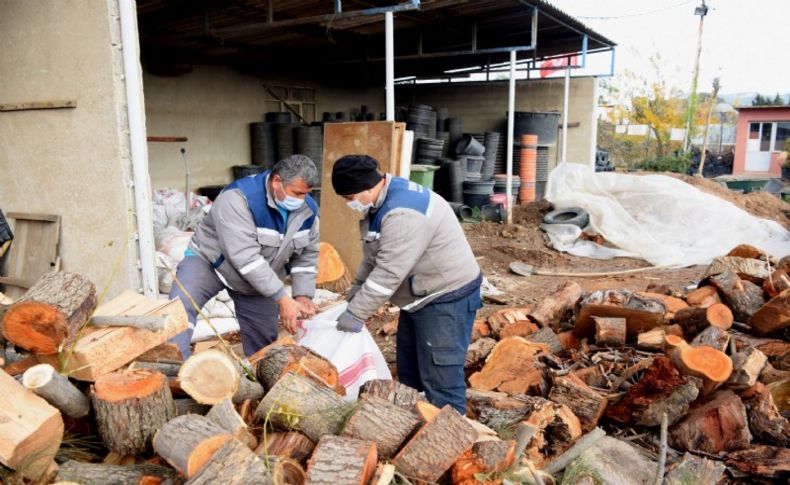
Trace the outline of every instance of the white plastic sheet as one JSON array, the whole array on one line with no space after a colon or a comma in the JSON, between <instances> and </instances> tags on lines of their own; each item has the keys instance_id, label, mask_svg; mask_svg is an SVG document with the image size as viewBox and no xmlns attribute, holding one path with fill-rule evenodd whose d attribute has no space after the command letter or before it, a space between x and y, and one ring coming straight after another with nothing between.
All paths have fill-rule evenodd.
<instances>
[{"instance_id":1,"label":"white plastic sheet","mask_svg":"<svg viewBox=\"0 0 790 485\"><path fill-rule=\"evenodd\" d=\"M608 172L595 172L589 166L573 163L564 163L556 167L550 175L545 198L557 208L581 207L590 213L590 228L604 237L608 242L625 251L658 266L684 266L710 263L713 258L725 254L738 244L751 244L779 258L790 253L790 232L774 221L757 218L729 202L700 190L680 180L661 175L632 175Z\"/></svg>"}]
</instances>

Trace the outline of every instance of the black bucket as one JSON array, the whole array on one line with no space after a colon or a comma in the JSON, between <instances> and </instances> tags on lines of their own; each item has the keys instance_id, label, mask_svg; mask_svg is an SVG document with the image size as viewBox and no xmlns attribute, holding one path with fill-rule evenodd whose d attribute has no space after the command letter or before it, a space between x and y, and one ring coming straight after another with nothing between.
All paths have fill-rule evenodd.
<instances>
[{"instance_id":1,"label":"black bucket","mask_svg":"<svg viewBox=\"0 0 790 485\"><path fill-rule=\"evenodd\" d=\"M251 148L251 160L252 164L263 166L270 169L276 161L276 146L274 134L274 124L267 122L258 122L249 124Z\"/></svg>"},{"instance_id":2,"label":"black bucket","mask_svg":"<svg viewBox=\"0 0 790 485\"><path fill-rule=\"evenodd\" d=\"M264 116L265 122L278 123L292 123L292 116L290 112L267 112Z\"/></svg>"},{"instance_id":3,"label":"black bucket","mask_svg":"<svg viewBox=\"0 0 790 485\"><path fill-rule=\"evenodd\" d=\"M514 118L514 138L517 142L522 134L534 134L538 136L538 145L544 146L557 144L558 125L560 117L560 112L522 112L516 111Z\"/></svg>"},{"instance_id":4,"label":"black bucket","mask_svg":"<svg viewBox=\"0 0 790 485\"><path fill-rule=\"evenodd\" d=\"M471 135L465 133L457 143L455 147L455 153L459 155L463 154L464 155L483 156L485 152L485 146L482 144Z\"/></svg>"},{"instance_id":5,"label":"black bucket","mask_svg":"<svg viewBox=\"0 0 790 485\"><path fill-rule=\"evenodd\" d=\"M470 207L480 207L484 205L490 204L490 195L486 194L481 194L471 193L464 190L463 196L464 204Z\"/></svg>"},{"instance_id":6,"label":"black bucket","mask_svg":"<svg viewBox=\"0 0 790 485\"><path fill-rule=\"evenodd\" d=\"M481 211L480 216L482 221L497 222L503 222L506 217L506 212L503 203L498 203L496 204L485 204L480 207Z\"/></svg>"},{"instance_id":7,"label":"black bucket","mask_svg":"<svg viewBox=\"0 0 790 485\"><path fill-rule=\"evenodd\" d=\"M254 175L264 172L266 169L265 167L257 165L234 165L232 167L233 175L234 179L239 179L247 176Z\"/></svg>"},{"instance_id":8,"label":"black bucket","mask_svg":"<svg viewBox=\"0 0 790 485\"><path fill-rule=\"evenodd\" d=\"M467 220L473 218L473 213L472 209L468 206L462 203L449 202L449 204L453 210L456 216L460 220Z\"/></svg>"}]
</instances>

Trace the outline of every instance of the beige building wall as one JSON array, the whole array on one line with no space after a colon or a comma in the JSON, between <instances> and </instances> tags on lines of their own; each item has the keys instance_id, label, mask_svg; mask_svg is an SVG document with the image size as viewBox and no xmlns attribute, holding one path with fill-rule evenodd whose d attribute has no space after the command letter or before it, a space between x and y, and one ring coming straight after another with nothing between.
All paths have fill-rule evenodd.
<instances>
[{"instance_id":1,"label":"beige building wall","mask_svg":"<svg viewBox=\"0 0 790 485\"><path fill-rule=\"evenodd\" d=\"M64 0L58 1L0 0L0 103L36 102L58 100L76 100L77 108L71 109L0 112L0 207L5 211L59 214L62 218L60 249L63 269L82 273L94 282L100 292L105 288L118 260L118 271L109 289L110 297L127 288L137 289L140 284L134 240L133 196L130 181L130 161L117 0Z\"/></svg>"}]
</instances>

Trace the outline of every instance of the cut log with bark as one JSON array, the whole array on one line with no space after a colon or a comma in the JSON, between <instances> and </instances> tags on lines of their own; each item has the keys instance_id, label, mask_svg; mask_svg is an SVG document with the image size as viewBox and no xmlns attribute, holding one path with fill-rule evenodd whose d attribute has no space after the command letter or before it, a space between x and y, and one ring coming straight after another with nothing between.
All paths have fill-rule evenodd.
<instances>
[{"instance_id":1,"label":"cut log with bark","mask_svg":"<svg viewBox=\"0 0 790 485\"><path fill-rule=\"evenodd\" d=\"M576 319L574 331L578 337L593 337L595 330L593 317L626 318L628 340L641 333L663 325L666 312L666 305L660 300L645 297L627 290L606 290L604 291L596 291L584 297L579 304L579 311Z\"/></svg>"},{"instance_id":2,"label":"cut log with bark","mask_svg":"<svg viewBox=\"0 0 790 485\"><path fill-rule=\"evenodd\" d=\"M87 396L82 392L64 376L56 372L54 368L48 364L39 364L25 371L22 381L24 386L43 398L66 415L75 418L85 417L90 411L90 402Z\"/></svg>"},{"instance_id":3,"label":"cut log with bark","mask_svg":"<svg viewBox=\"0 0 790 485\"><path fill-rule=\"evenodd\" d=\"M637 338L637 348L641 350L653 352L664 352L665 340L666 335L664 330L661 328L657 328L646 332L640 333Z\"/></svg>"},{"instance_id":4,"label":"cut log with bark","mask_svg":"<svg viewBox=\"0 0 790 485\"><path fill-rule=\"evenodd\" d=\"M579 378L573 375L555 377L553 385L549 394L548 399L556 403L566 405L579 418L583 431L588 432L594 428L605 411L607 404L607 399L599 393L591 388Z\"/></svg>"},{"instance_id":5,"label":"cut log with bark","mask_svg":"<svg viewBox=\"0 0 790 485\"><path fill-rule=\"evenodd\" d=\"M598 345L603 346L613 346L618 347L624 345L626 340L626 318L615 318L593 317L595 324L595 340Z\"/></svg>"},{"instance_id":6,"label":"cut log with bark","mask_svg":"<svg viewBox=\"0 0 790 485\"><path fill-rule=\"evenodd\" d=\"M3 318L3 332L6 339L19 347L38 354L56 354L60 348L68 348L74 341L96 305L97 298L95 285L83 276L75 273L62 271L44 274L22 297L9 307Z\"/></svg>"},{"instance_id":7,"label":"cut log with bark","mask_svg":"<svg viewBox=\"0 0 790 485\"><path fill-rule=\"evenodd\" d=\"M165 460L182 475L188 478L193 477L214 455L226 442L234 440L232 436L206 417L197 415L188 414L183 416L179 416L165 423L155 434L153 440L153 447L156 453Z\"/></svg>"},{"instance_id":8,"label":"cut log with bark","mask_svg":"<svg viewBox=\"0 0 790 485\"><path fill-rule=\"evenodd\" d=\"M141 354L136 360L143 362L157 362L161 361L174 363L175 362L182 362L184 360L179 347L175 344L170 342L165 342Z\"/></svg>"},{"instance_id":9,"label":"cut log with bark","mask_svg":"<svg viewBox=\"0 0 790 485\"><path fill-rule=\"evenodd\" d=\"M691 409L683 419L669 429L669 442L674 448L685 451L699 451L715 454L743 449L749 446L752 438L748 426L745 406L738 395L729 390L723 390L715 392L711 399Z\"/></svg>"},{"instance_id":10,"label":"cut log with bark","mask_svg":"<svg viewBox=\"0 0 790 485\"><path fill-rule=\"evenodd\" d=\"M260 444L255 451L256 455L261 456L278 456L292 459L301 464L305 464L307 460L312 454L315 447L315 443L302 433L294 431L278 431L266 433L262 436Z\"/></svg>"},{"instance_id":11,"label":"cut log with bark","mask_svg":"<svg viewBox=\"0 0 790 485\"><path fill-rule=\"evenodd\" d=\"M759 381L767 385L777 383L788 382L788 388L790 388L790 371L786 370L777 370L769 361L764 367L759 376ZM790 404L790 399L787 403Z\"/></svg>"},{"instance_id":12,"label":"cut log with bark","mask_svg":"<svg viewBox=\"0 0 790 485\"><path fill-rule=\"evenodd\" d=\"M726 256L745 258L756 259L763 259L767 254L766 252L754 246L747 244L739 244L727 253Z\"/></svg>"},{"instance_id":13,"label":"cut log with bark","mask_svg":"<svg viewBox=\"0 0 790 485\"><path fill-rule=\"evenodd\" d=\"M490 337L491 333L491 329L488 323L484 320L475 320L473 324L471 342L477 341L478 339Z\"/></svg>"},{"instance_id":14,"label":"cut log with bark","mask_svg":"<svg viewBox=\"0 0 790 485\"><path fill-rule=\"evenodd\" d=\"M168 315L157 316L139 315L115 315L111 316L103 315L97 315L90 318L90 324L97 327L132 327L152 331L160 331L167 327Z\"/></svg>"},{"instance_id":15,"label":"cut log with bark","mask_svg":"<svg viewBox=\"0 0 790 485\"><path fill-rule=\"evenodd\" d=\"M359 397L372 396L386 400L400 407L411 410L417 402L425 401L425 397L416 390L397 381L382 379L373 379L364 383L360 388Z\"/></svg>"},{"instance_id":16,"label":"cut log with bark","mask_svg":"<svg viewBox=\"0 0 790 485\"><path fill-rule=\"evenodd\" d=\"M377 468L370 482L370 485L390 485L393 481L395 477L396 470L393 464L385 463L380 462L377 466Z\"/></svg>"},{"instance_id":17,"label":"cut log with bark","mask_svg":"<svg viewBox=\"0 0 790 485\"><path fill-rule=\"evenodd\" d=\"M371 396L367 396L359 401L356 408L346 422L341 435L368 441L373 441L376 445L379 457L386 459L393 458L402 445L421 422L417 415L385 400Z\"/></svg>"},{"instance_id":18,"label":"cut log with bark","mask_svg":"<svg viewBox=\"0 0 790 485\"><path fill-rule=\"evenodd\" d=\"M339 434L343 422L348 413L349 406L340 395L328 388L298 374L289 373L277 382L261 401L256 411L256 415L262 422L269 422L276 426L286 429L294 429L302 432L314 441L318 441L325 434Z\"/></svg>"},{"instance_id":19,"label":"cut log with bark","mask_svg":"<svg viewBox=\"0 0 790 485\"><path fill-rule=\"evenodd\" d=\"M480 475L491 475L503 472L512 466L516 461L515 450L516 442L512 440L503 441L498 440L475 443L472 449L463 454L452 467L451 477L453 485L477 485L481 484ZM494 480L487 480L483 483L490 485L499 482Z\"/></svg>"},{"instance_id":20,"label":"cut log with bark","mask_svg":"<svg viewBox=\"0 0 790 485\"><path fill-rule=\"evenodd\" d=\"M229 399L225 399L214 405L206 415L206 417L228 433L251 449L255 449L257 445L257 441L253 434L249 431L247 424L236 411L232 403Z\"/></svg>"},{"instance_id":21,"label":"cut log with bark","mask_svg":"<svg viewBox=\"0 0 790 485\"><path fill-rule=\"evenodd\" d=\"M500 334L503 329L507 327L523 321L529 321L528 315L533 308L528 306L526 307L511 307L497 310L486 319L491 329L493 337L500 339L502 338Z\"/></svg>"},{"instance_id":22,"label":"cut log with bark","mask_svg":"<svg viewBox=\"0 0 790 485\"><path fill-rule=\"evenodd\" d=\"M727 271L723 273L710 278L711 285L715 286L726 305L731 309L735 319L737 321L746 323L765 303L762 288L749 281L741 280L735 272Z\"/></svg>"},{"instance_id":23,"label":"cut log with bark","mask_svg":"<svg viewBox=\"0 0 790 485\"><path fill-rule=\"evenodd\" d=\"M306 482L306 472L302 465L298 462L289 458L281 456L258 456L266 464L274 484L283 484L304 485Z\"/></svg>"},{"instance_id":24,"label":"cut log with bark","mask_svg":"<svg viewBox=\"0 0 790 485\"><path fill-rule=\"evenodd\" d=\"M375 472L377 463L377 451L375 442L346 437L327 435L320 439L311 458L308 460L306 485L326 485L351 484L367 485Z\"/></svg>"},{"instance_id":25,"label":"cut log with bark","mask_svg":"<svg viewBox=\"0 0 790 485\"><path fill-rule=\"evenodd\" d=\"M727 465L749 474L775 478L786 478L788 473L790 473L790 449L765 445L757 445L746 449L731 453L726 457L725 462Z\"/></svg>"},{"instance_id":26,"label":"cut log with bark","mask_svg":"<svg viewBox=\"0 0 790 485\"><path fill-rule=\"evenodd\" d=\"M267 389L271 389L277 381L290 372L297 373L314 381L319 384L334 390L339 394L344 395L346 390L338 381L338 373L336 367L326 359L310 349L299 345L281 344L275 342L267 346L267 351L256 364L255 368L257 380Z\"/></svg>"},{"instance_id":27,"label":"cut log with bark","mask_svg":"<svg viewBox=\"0 0 790 485\"><path fill-rule=\"evenodd\" d=\"M521 337L509 337L499 342L489 355L483 368L469 377L469 383L473 388L483 390L498 390L515 394L541 394L541 390L545 387L545 378L543 366L538 363L536 358L540 353L549 353L549 348L545 344L531 343Z\"/></svg>"},{"instance_id":28,"label":"cut log with bark","mask_svg":"<svg viewBox=\"0 0 790 485\"><path fill-rule=\"evenodd\" d=\"M238 389L240 376L236 364L227 354L215 349L211 349L191 356L181 367L178 376L181 388L191 397L200 403L213 405L227 398L232 398Z\"/></svg>"},{"instance_id":29,"label":"cut log with bark","mask_svg":"<svg viewBox=\"0 0 790 485\"><path fill-rule=\"evenodd\" d=\"M790 289L788 289L773 298L755 312L748 321L754 334L763 335L780 331L790 326Z\"/></svg>"},{"instance_id":30,"label":"cut log with bark","mask_svg":"<svg viewBox=\"0 0 790 485\"><path fill-rule=\"evenodd\" d=\"M686 302L691 306L701 307L705 308L715 303L721 303L721 299L719 296L718 292L714 286L702 286L690 292L686 295Z\"/></svg>"},{"instance_id":31,"label":"cut log with bark","mask_svg":"<svg viewBox=\"0 0 790 485\"><path fill-rule=\"evenodd\" d=\"M426 402L419 402L415 404L414 411L421 421L421 422L426 423L432 421L441 411L441 409L429 402L425 401Z\"/></svg>"},{"instance_id":32,"label":"cut log with bark","mask_svg":"<svg viewBox=\"0 0 790 485\"><path fill-rule=\"evenodd\" d=\"M523 338L529 342L546 344L551 352L555 354L561 354L564 350L564 348L553 329L549 327L545 327Z\"/></svg>"},{"instance_id":33,"label":"cut log with bark","mask_svg":"<svg viewBox=\"0 0 790 485\"><path fill-rule=\"evenodd\" d=\"M410 441L405 444L392 462L401 473L410 478L432 482L437 481L457 460L464 453L472 448L477 438L477 434L473 427L453 408L447 404L435 418L423 426Z\"/></svg>"},{"instance_id":34,"label":"cut log with bark","mask_svg":"<svg viewBox=\"0 0 790 485\"><path fill-rule=\"evenodd\" d=\"M565 331L558 334L557 333L557 337L566 352L568 352L581 348L581 341L575 334L572 330L569 331Z\"/></svg>"},{"instance_id":35,"label":"cut log with bark","mask_svg":"<svg viewBox=\"0 0 790 485\"><path fill-rule=\"evenodd\" d=\"M167 422L176 416L176 410L166 377L162 374L154 371L141 369L120 371L102 376L94 384L91 395L100 437L108 449L122 455L139 454L150 449L151 440L155 432Z\"/></svg>"},{"instance_id":36,"label":"cut log with bark","mask_svg":"<svg viewBox=\"0 0 790 485\"><path fill-rule=\"evenodd\" d=\"M771 298L775 297L783 291L790 289L790 277L787 270L774 270L771 274L763 283L762 287L766 294Z\"/></svg>"},{"instance_id":37,"label":"cut log with bark","mask_svg":"<svg viewBox=\"0 0 790 485\"><path fill-rule=\"evenodd\" d=\"M720 462L699 457L686 452L682 459L674 466L670 468L664 479L664 485L686 485L690 484L701 485L715 485L720 482L726 469L725 465Z\"/></svg>"},{"instance_id":38,"label":"cut log with bark","mask_svg":"<svg viewBox=\"0 0 790 485\"><path fill-rule=\"evenodd\" d=\"M135 361L130 364L129 369L145 369L157 371L169 377L177 377L183 362L169 362L163 361L153 362Z\"/></svg>"},{"instance_id":39,"label":"cut log with bark","mask_svg":"<svg viewBox=\"0 0 790 485\"><path fill-rule=\"evenodd\" d=\"M717 327L726 330L730 328L734 320L733 314L726 305L720 303L716 303L704 308L700 307L691 307L680 310L675 313L674 322L682 327L684 334L689 338L695 336L705 329L711 326Z\"/></svg>"},{"instance_id":40,"label":"cut log with bark","mask_svg":"<svg viewBox=\"0 0 790 485\"><path fill-rule=\"evenodd\" d=\"M717 275L727 272L735 272L739 278L750 281L757 284L762 284L763 280L769 276L769 266L766 261L746 257L730 256L727 256L714 259L706 271L705 277Z\"/></svg>"},{"instance_id":41,"label":"cut log with bark","mask_svg":"<svg viewBox=\"0 0 790 485\"><path fill-rule=\"evenodd\" d=\"M665 315L665 322L669 322L673 318L675 313L681 309L686 308L690 305L687 302L680 298L670 295L647 291L648 292L639 292L638 295L662 301L665 305L667 312Z\"/></svg>"},{"instance_id":42,"label":"cut log with bark","mask_svg":"<svg viewBox=\"0 0 790 485\"><path fill-rule=\"evenodd\" d=\"M760 350L750 347L734 354L731 359L733 364L733 372L726 384L731 388L737 390L743 390L755 385L762 370L767 362L767 357Z\"/></svg>"},{"instance_id":43,"label":"cut log with bark","mask_svg":"<svg viewBox=\"0 0 790 485\"><path fill-rule=\"evenodd\" d=\"M497 341L491 338L481 338L471 343L468 348L464 367L467 369L478 367L488 356L496 345Z\"/></svg>"},{"instance_id":44,"label":"cut log with bark","mask_svg":"<svg viewBox=\"0 0 790 485\"><path fill-rule=\"evenodd\" d=\"M231 485L274 485L275 483L265 463L256 456L249 448L239 441L231 439L224 443L198 471L186 483L190 485L212 485L216 484Z\"/></svg>"},{"instance_id":45,"label":"cut log with bark","mask_svg":"<svg viewBox=\"0 0 790 485\"><path fill-rule=\"evenodd\" d=\"M176 474L172 469L161 466L150 464L120 465L101 463L86 463L73 460L69 460L59 466L56 478L58 482L76 483L84 485L131 484L160 483L169 478L175 478Z\"/></svg>"},{"instance_id":46,"label":"cut log with bark","mask_svg":"<svg viewBox=\"0 0 790 485\"><path fill-rule=\"evenodd\" d=\"M176 415L179 416L186 414L196 414L205 416L211 408L209 405L201 404L190 398L180 398L174 400L176 411Z\"/></svg>"},{"instance_id":47,"label":"cut log with bark","mask_svg":"<svg viewBox=\"0 0 790 485\"><path fill-rule=\"evenodd\" d=\"M669 424L673 424L685 416L691 404L699 396L699 390L692 378L682 376L669 359L662 357L653 359L653 364L645 372L636 384L630 387L624 396L615 404L609 406L606 412L606 417L623 425L629 426L634 423L644 426L660 426L662 414L666 413Z\"/></svg>"},{"instance_id":48,"label":"cut log with bark","mask_svg":"<svg viewBox=\"0 0 790 485\"><path fill-rule=\"evenodd\" d=\"M729 332L718 327L711 326L700 332L691 342L692 347L708 346L723 352L726 352L731 338Z\"/></svg>"},{"instance_id":49,"label":"cut log with bark","mask_svg":"<svg viewBox=\"0 0 790 485\"><path fill-rule=\"evenodd\" d=\"M790 447L790 421L779 412L772 395L764 385L758 382L756 385L744 392L741 396L746 407L750 431L759 439L778 446Z\"/></svg>"},{"instance_id":50,"label":"cut log with bark","mask_svg":"<svg viewBox=\"0 0 790 485\"><path fill-rule=\"evenodd\" d=\"M582 434L581 422L569 407L538 397L527 397L531 409L522 422L533 427L533 432L524 451L526 457L534 463L538 468L542 468L544 464L549 462L567 450Z\"/></svg>"},{"instance_id":51,"label":"cut log with bark","mask_svg":"<svg viewBox=\"0 0 790 485\"><path fill-rule=\"evenodd\" d=\"M525 337L535 333L539 330L539 327L533 322L525 320L526 321L520 321L504 327L499 333L499 338L502 339L513 336L518 336Z\"/></svg>"},{"instance_id":52,"label":"cut log with bark","mask_svg":"<svg viewBox=\"0 0 790 485\"><path fill-rule=\"evenodd\" d=\"M60 446L64 430L64 425L60 412L40 397L26 389L17 380L0 370L0 438L0 463L16 471L22 476L32 480L37 480L46 472L53 460Z\"/></svg>"},{"instance_id":53,"label":"cut log with bark","mask_svg":"<svg viewBox=\"0 0 790 485\"><path fill-rule=\"evenodd\" d=\"M569 281L563 284L553 293L545 297L537 303L535 307L528 315L530 320L537 323L542 327L549 327L556 328L568 313L571 312L582 297L583 291L581 287L577 282Z\"/></svg>"},{"instance_id":54,"label":"cut log with bark","mask_svg":"<svg viewBox=\"0 0 790 485\"><path fill-rule=\"evenodd\" d=\"M727 355L720 351L708 346L693 347L677 336L666 336L667 355L683 375L698 377L703 380L702 395L708 395L723 383L727 381L732 373L732 361Z\"/></svg>"},{"instance_id":55,"label":"cut log with bark","mask_svg":"<svg viewBox=\"0 0 790 485\"><path fill-rule=\"evenodd\" d=\"M240 373L239 386L236 392L233 396L232 400L234 404L240 404L246 400L257 401L261 399L265 395L265 391L262 385L258 382L251 379L243 373Z\"/></svg>"},{"instance_id":56,"label":"cut log with bark","mask_svg":"<svg viewBox=\"0 0 790 485\"><path fill-rule=\"evenodd\" d=\"M513 427L528 415L532 408L526 396L510 396L504 392L486 391L468 388L466 392L467 404L467 415L471 418L493 428L502 429Z\"/></svg>"}]
</instances>

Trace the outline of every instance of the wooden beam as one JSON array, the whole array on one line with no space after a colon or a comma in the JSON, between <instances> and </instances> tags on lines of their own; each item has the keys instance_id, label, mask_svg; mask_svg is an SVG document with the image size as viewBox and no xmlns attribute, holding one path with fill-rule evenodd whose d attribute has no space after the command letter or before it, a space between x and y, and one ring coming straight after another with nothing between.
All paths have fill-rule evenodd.
<instances>
[{"instance_id":1,"label":"wooden beam","mask_svg":"<svg viewBox=\"0 0 790 485\"><path fill-rule=\"evenodd\" d=\"M52 109L76 108L77 104L77 100L57 100L55 101L39 101L15 103L4 103L0 104L0 112L37 110Z\"/></svg>"}]
</instances>

